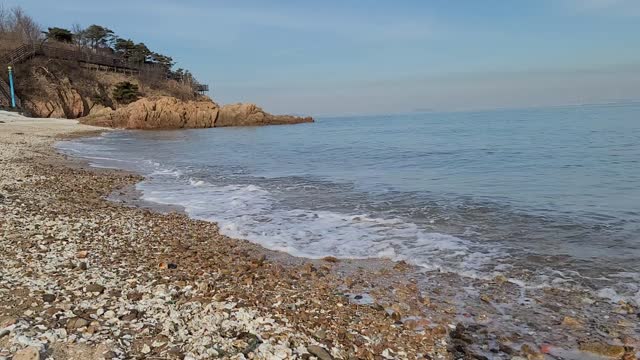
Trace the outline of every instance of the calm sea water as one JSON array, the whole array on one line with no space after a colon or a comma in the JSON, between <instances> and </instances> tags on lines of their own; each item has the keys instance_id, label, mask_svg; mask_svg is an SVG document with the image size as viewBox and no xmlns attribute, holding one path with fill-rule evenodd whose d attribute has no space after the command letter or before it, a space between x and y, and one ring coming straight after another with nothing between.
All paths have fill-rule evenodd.
<instances>
[{"instance_id":1,"label":"calm sea water","mask_svg":"<svg viewBox=\"0 0 640 360\"><path fill-rule=\"evenodd\" d=\"M500 272L528 286L588 287L608 298L622 295L640 300L640 105L617 105L454 113L439 113L318 119L316 123L288 126L172 131L124 131L58 144L63 151L91 160L92 165L133 170L148 176L138 187L146 200L184 206L191 217L219 222L224 233L297 255L311 257L333 256L353 258L387 257L406 260L430 270L453 271L467 276L490 277Z\"/></svg>"}]
</instances>

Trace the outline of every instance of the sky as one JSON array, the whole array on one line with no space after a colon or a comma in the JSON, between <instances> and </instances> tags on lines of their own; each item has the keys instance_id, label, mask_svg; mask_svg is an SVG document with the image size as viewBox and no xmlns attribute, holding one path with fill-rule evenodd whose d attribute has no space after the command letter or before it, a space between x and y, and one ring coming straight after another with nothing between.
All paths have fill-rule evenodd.
<instances>
[{"instance_id":1,"label":"sky","mask_svg":"<svg viewBox=\"0 0 640 360\"><path fill-rule=\"evenodd\" d=\"M120 36L143 42L152 50L172 56L179 67L190 69L201 82L210 85L212 98L219 103L254 102L272 112L319 116L357 114L405 113L417 111L450 111L630 101L640 100L640 0L326 0L318 1L304 0L127 0L55 0L7 0L3 6L19 5L44 27L99 24L111 28Z\"/></svg>"}]
</instances>

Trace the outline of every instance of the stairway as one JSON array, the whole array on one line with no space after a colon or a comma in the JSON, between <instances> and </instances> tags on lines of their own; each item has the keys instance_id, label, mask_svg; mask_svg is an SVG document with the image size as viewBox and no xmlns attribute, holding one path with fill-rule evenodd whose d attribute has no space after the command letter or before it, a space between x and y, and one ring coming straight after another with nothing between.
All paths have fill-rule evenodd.
<instances>
[{"instance_id":1,"label":"stairway","mask_svg":"<svg viewBox=\"0 0 640 360\"><path fill-rule=\"evenodd\" d=\"M4 56L0 60L0 65L13 65L18 64L36 55L36 49L34 45L24 44L19 47Z\"/></svg>"},{"instance_id":2,"label":"stairway","mask_svg":"<svg viewBox=\"0 0 640 360\"><path fill-rule=\"evenodd\" d=\"M11 103L10 88L8 84L2 79L0 79L0 107L4 107L9 108L11 107ZM21 103L20 99L16 96L15 99L17 108L21 108Z\"/></svg>"},{"instance_id":3,"label":"stairway","mask_svg":"<svg viewBox=\"0 0 640 360\"><path fill-rule=\"evenodd\" d=\"M12 66L22 62L36 55L36 50L34 46L26 44L24 44L11 52L0 58L0 66ZM8 108L11 107L10 87L4 79L0 79L0 107L4 107ZM15 99L17 108L21 108L21 100L16 96Z\"/></svg>"}]
</instances>

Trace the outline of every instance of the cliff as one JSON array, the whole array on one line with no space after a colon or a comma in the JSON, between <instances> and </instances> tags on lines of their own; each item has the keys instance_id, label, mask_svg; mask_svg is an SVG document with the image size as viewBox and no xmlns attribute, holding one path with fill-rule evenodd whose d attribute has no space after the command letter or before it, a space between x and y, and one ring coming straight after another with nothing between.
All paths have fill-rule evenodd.
<instances>
[{"instance_id":1,"label":"cliff","mask_svg":"<svg viewBox=\"0 0 640 360\"><path fill-rule=\"evenodd\" d=\"M207 97L196 93L189 87L172 80L148 79L116 73L92 71L81 67L74 63L37 58L20 65L16 84L17 92L21 96L24 108L32 116L46 118L50 117L79 119L82 123L116 128L137 129L205 128L223 126L248 126L290 124L313 121L313 119L269 114L254 104L235 104L220 106ZM130 104L119 103L113 96L113 90L116 84L126 81L138 86L140 99Z\"/></svg>"}]
</instances>

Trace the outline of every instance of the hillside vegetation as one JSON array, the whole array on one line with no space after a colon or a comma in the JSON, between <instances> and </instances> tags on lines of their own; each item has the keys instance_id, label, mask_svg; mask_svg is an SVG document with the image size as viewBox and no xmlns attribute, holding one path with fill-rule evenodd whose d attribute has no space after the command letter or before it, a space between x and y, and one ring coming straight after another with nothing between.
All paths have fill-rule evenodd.
<instances>
[{"instance_id":1,"label":"hillside vegetation","mask_svg":"<svg viewBox=\"0 0 640 360\"><path fill-rule=\"evenodd\" d=\"M8 10L0 7L0 58L9 63L8 54L26 44L34 49L34 56L13 62L16 93L21 100L23 109L27 114L38 117L84 118L83 122L126 128L161 128L285 124L311 121L313 119L271 115L252 104L236 104L221 107L198 91L202 87L189 70L176 68L172 57L152 50L144 43L120 36L106 26L99 25L43 28L18 7ZM72 59L59 56L51 56L46 52L36 50L48 48L61 53L75 54L78 58ZM114 66L103 66L84 59L85 54L87 59L98 58L112 60ZM0 76L6 80L6 66L2 66ZM137 114L134 122L128 118L131 114Z\"/></svg>"}]
</instances>

